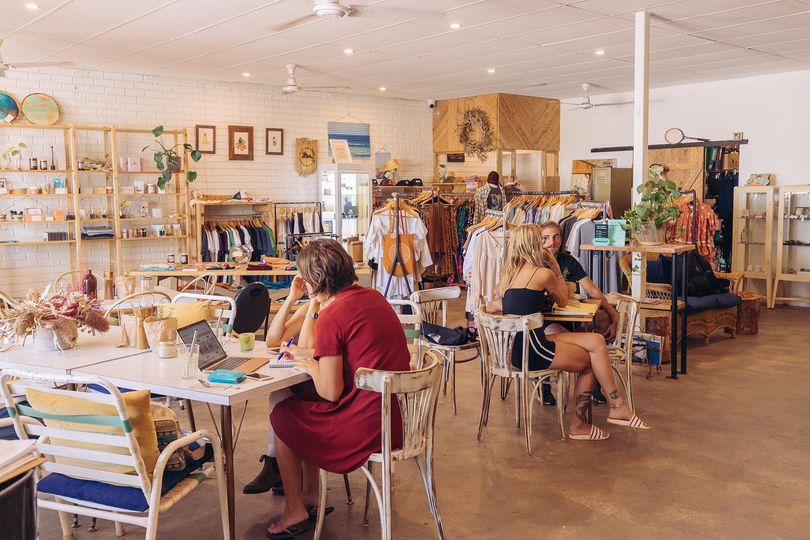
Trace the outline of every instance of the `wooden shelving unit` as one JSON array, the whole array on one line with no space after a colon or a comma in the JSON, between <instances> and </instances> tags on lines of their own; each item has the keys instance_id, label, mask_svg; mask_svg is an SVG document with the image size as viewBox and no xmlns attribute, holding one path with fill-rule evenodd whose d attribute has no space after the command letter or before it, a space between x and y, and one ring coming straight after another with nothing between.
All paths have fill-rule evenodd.
<instances>
[{"instance_id":1,"label":"wooden shelving unit","mask_svg":"<svg viewBox=\"0 0 810 540\"><path fill-rule=\"evenodd\" d=\"M734 189L733 239L732 250L732 272L742 272L745 280L755 279L765 281L767 299L771 299L773 280L772 255L774 243L773 227L774 219L774 188L769 186L742 186Z\"/></svg>"},{"instance_id":2,"label":"wooden shelving unit","mask_svg":"<svg viewBox=\"0 0 810 540\"><path fill-rule=\"evenodd\" d=\"M810 185L796 185L794 186L776 186L776 191L778 199L778 204L776 216L777 222L776 264L772 291L769 301L769 307L774 308L777 301L797 301L810 302L810 297L792 296L779 296L779 284L787 282L810 283L810 254L802 253L810 251Z\"/></svg>"}]
</instances>

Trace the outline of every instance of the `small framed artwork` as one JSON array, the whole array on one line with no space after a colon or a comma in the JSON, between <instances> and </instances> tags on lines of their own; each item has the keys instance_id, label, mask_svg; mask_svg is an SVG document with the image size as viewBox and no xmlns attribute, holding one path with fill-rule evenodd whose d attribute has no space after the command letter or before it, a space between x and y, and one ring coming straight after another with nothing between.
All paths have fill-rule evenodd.
<instances>
[{"instance_id":1,"label":"small framed artwork","mask_svg":"<svg viewBox=\"0 0 810 540\"><path fill-rule=\"evenodd\" d=\"M253 126L228 126L229 142L229 160L247 160L251 161L254 159L253 140Z\"/></svg>"},{"instance_id":2,"label":"small framed artwork","mask_svg":"<svg viewBox=\"0 0 810 540\"><path fill-rule=\"evenodd\" d=\"M283 155L283 129L277 128L266 128L266 155Z\"/></svg>"},{"instance_id":3,"label":"small framed artwork","mask_svg":"<svg viewBox=\"0 0 810 540\"><path fill-rule=\"evenodd\" d=\"M203 154L216 154L216 127L209 125L195 125L196 141L196 148Z\"/></svg>"}]
</instances>

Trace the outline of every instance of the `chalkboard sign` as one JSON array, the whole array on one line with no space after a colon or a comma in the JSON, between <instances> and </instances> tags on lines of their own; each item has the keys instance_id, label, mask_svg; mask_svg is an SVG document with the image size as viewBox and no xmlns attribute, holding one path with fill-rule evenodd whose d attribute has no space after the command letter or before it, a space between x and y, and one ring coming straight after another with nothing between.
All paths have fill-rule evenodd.
<instances>
[{"instance_id":1,"label":"chalkboard sign","mask_svg":"<svg viewBox=\"0 0 810 540\"><path fill-rule=\"evenodd\" d=\"M595 233L593 243L595 245L609 245L609 228L607 222L595 222Z\"/></svg>"},{"instance_id":2,"label":"chalkboard sign","mask_svg":"<svg viewBox=\"0 0 810 540\"><path fill-rule=\"evenodd\" d=\"M465 154L463 153L453 153L451 154L447 154L447 162L450 163L464 163L465 161Z\"/></svg>"}]
</instances>

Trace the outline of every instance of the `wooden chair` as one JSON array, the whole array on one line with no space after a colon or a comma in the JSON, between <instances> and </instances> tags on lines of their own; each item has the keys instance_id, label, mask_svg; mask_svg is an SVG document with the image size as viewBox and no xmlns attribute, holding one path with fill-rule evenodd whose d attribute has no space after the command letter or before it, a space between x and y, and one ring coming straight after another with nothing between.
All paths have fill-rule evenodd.
<instances>
[{"instance_id":1,"label":"wooden chair","mask_svg":"<svg viewBox=\"0 0 810 540\"><path fill-rule=\"evenodd\" d=\"M520 429L521 421L524 427L526 454L531 455L533 397L537 392L541 383L547 380L556 380L557 384L556 404L562 438L565 439L564 413L564 394L565 384L562 371L553 369L537 370L529 370L529 332L536 330L543 331L543 320L540 314L525 316L501 315L489 315L481 308L478 313L477 321L484 365L484 393L476 441L480 441L484 427L487 423L493 386L497 378L504 380L516 379L515 391L516 407L515 413L516 427ZM522 368L516 368L512 363L513 348L515 339L520 332L523 336L522 344Z\"/></svg>"},{"instance_id":2,"label":"wooden chair","mask_svg":"<svg viewBox=\"0 0 810 540\"><path fill-rule=\"evenodd\" d=\"M421 474L429 505L437 530L438 538L443 540L445 536L436 498L436 492L433 474L433 440L436 405L442 370L441 358L434 352L429 352L432 362L428 367L413 371L395 372L361 368L355 372L355 384L359 389L380 393L382 408L382 451L371 455L367 466L361 467L375 496L381 517L381 539L388 540L392 539L392 472L393 462L414 459ZM398 399L402 417L403 429L403 442L401 448L392 448L391 432L392 416L391 398ZM314 539L319 539L322 532L326 505L328 472L320 470L320 497ZM382 467L382 490L378 486L372 474L372 463L380 463ZM367 491L364 515L364 524L368 523L369 495Z\"/></svg>"},{"instance_id":3,"label":"wooden chair","mask_svg":"<svg viewBox=\"0 0 810 540\"><path fill-rule=\"evenodd\" d=\"M398 308L409 307L412 314L405 314L397 311L397 316L403 327L411 355L411 369L422 369L424 360L422 352L421 329L421 317L419 313L419 307L415 302L408 300L389 299L388 302L394 309Z\"/></svg>"},{"instance_id":4,"label":"wooden chair","mask_svg":"<svg viewBox=\"0 0 810 540\"><path fill-rule=\"evenodd\" d=\"M217 275L208 274L204 274L193 279L184 285L180 290L180 292L189 292L205 294L213 294L216 287L217 279Z\"/></svg>"},{"instance_id":5,"label":"wooden chair","mask_svg":"<svg viewBox=\"0 0 810 540\"><path fill-rule=\"evenodd\" d=\"M64 272L51 282L46 287L41 296L47 296L50 292L65 291L69 289L78 287L84 274L84 270L73 270ZM105 278L101 275L93 274L97 281L97 295L100 299L103 295L105 290Z\"/></svg>"},{"instance_id":6,"label":"wooden chair","mask_svg":"<svg viewBox=\"0 0 810 540\"><path fill-rule=\"evenodd\" d=\"M608 345L609 355L614 372L618 376L624 387L628 407L634 411L634 397L632 387L632 369L633 341L638 321L639 303L637 299L625 295L613 294L608 297L618 299L616 307L619 317L614 342Z\"/></svg>"},{"instance_id":7,"label":"wooden chair","mask_svg":"<svg viewBox=\"0 0 810 540\"><path fill-rule=\"evenodd\" d=\"M136 308L152 306L164 303L170 303L172 299L168 294L158 291L146 291L133 293L117 300L105 311L104 315L112 324L116 324L120 322L120 315L122 311L131 311ZM113 312L117 312L117 317L112 316Z\"/></svg>"},{"instance_id":8,"label":"wooden chair","mask_svg":"<svg viewBox=\"0 0 810 540\"><path fill-rule=\"evenodd\" d=\"M443 375L444 382L442 394L446 395L448 383L450 383L453 412L454 416L457 411L456 396L456 364L469 362L481 357L481 348L478 342L455 346L449 345L439 345L421 337L421 346L423 351L435 351L442 357L444 370ZM422 321L447 327L447 306L449 300L459 298L461 293L460 287L454 286L417 291L412 293L410 299L419 306L419 311Z\"/></svg>"},{"instance_id":9,"label":"wooden chair","mask_svg":"<svg viewBox=\"0 0 810 540\"><path fill-rule=\"evenodd\" d=\"M33 435L39 436L35 449L48 460L39 467L45 475L38 483L38 507L58 511L64 539L72 538L68 514L77 514L115 521L118 536L124 534L119 524L127 523L146 528L146 540L156 540L159 514L169 509L208 478L216 476L223 537L229 539L228 514L221 444L217 436L207 430L200 430L173 441L160 453L151 479L145 469L138 440L134 436L130 419L121 394L108 380L98 377L53 375L5 369L0 376L0 393L11 415L18 438L27 439ZM96 384L104 386L108 393L93 393L37 387L38 391L58 397L68 397L85 402L100 403L114 408L115 414L96 415L44 412L14 402L9 386L13 377L61 384L82 385ZM167 481L172 485L164 492L163 487L165 467L174 452L193 443L210 443L215 463L214 467L205 467L200 463L187 466L187 472ZM21 422L22 415L63 423L58 428ZM110 464L132 468L134 474L109 471ZM74 464L59 462L65 458L82 460Z\"/></svg>"}]
</instances>

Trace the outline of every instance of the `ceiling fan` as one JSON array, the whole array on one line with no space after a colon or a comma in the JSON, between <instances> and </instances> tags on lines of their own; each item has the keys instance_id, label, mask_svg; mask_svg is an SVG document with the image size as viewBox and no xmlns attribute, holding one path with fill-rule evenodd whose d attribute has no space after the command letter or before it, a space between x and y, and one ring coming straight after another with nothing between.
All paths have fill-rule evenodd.
<instances>
[{"instance_id":1,"label":"ceiling fan","mask_svg":"<svg viewBox=\"0 0 810 540\"><path fill-rule=\"evenodd\" d=\"M287 80L285 85L281 87L282 91L287 94L292 94L302 90L324 91L331 90L347 90L351 87L343 86L313 87L303 87L299 86L295 77L295 71L298 66L295 64L287 64L286 68L289 74L289 78Z\"/></svg>"},{"instance_id":2,"label":"ceiling fan","mask_svg":"<svg viewBox=\"0 0 810 540\"><path fill-rule=\"evenodd\" d=\"M561 102L561 104L570 105L574 105L574 107L569 110L582 109L586 110L595 107L630 104L634 103L631 101L593 104L591 101L589 94L590 88L595 85L586 82L581 84L584 95L579 102Z\"/></svg>"},{"instance_id":3,"label":"ceiling fan","mask_svg":"<svg viewBox=\"0 0 810 540\"><path fill-rule=\"evenodd\" d=\"M3 40L0 38L0 77L4 77L7 70L12 69L37 68L42 67L49 67L72 66L74 62L38 62L16 63L4 63L2 56L2 48Z\"/></svg>"},{"instance_id":4,"label":"ceiling fan","mask_svg":"<svg viewBox=\"0 0 810 540\"><path fill-rule=\"evenodd\" d=\"M272 28L274 32L288 30L303 24L320 19L339 19L345 17L367 16L377 14L432 20L442 16L441 13L390 6L343 5L339 0L312 0L312 13L289 20Z\"/></svg>"}]
</instances>

